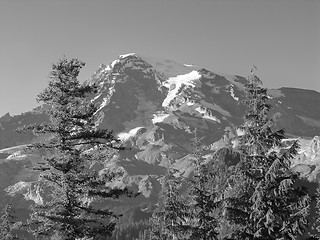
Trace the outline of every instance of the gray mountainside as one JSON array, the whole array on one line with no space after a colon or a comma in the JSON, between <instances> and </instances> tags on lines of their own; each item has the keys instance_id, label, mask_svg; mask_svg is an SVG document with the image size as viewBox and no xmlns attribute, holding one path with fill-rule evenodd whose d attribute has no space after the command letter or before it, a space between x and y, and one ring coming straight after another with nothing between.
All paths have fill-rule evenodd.
<instances>
[{"instance_id":1,"label":"gray mountainside","mask_svg":"<svg viewBox=\"0 0 320 240\"><path fill-rule=\"evenodd\" d=\"M123 141L128 150L122 151L103 165L96 165L91 167L102 170L106 168L125 171L122 181L112 183L116 185L127 185L143 193L136 198L107 204L122 205L134 205L138 206L155 201L161 188L160 180L163 176L169 158L174 159L174 166L187 178L192 172L190 140L193 136L193 132L196 127L198 134L209 147L207 160L219 148L231 143L229 139L238 134L235 127L243 123L243 116L245 108L241 101L244 97L244 85L247 80L243 77L218 74L203 68L190 65L180 64L173 61L145 57L134 54L123 55L108 65L102 65L85 84L95 84L99 86L99 91L90 98L100 107L96 113L99 119L97 123L101 128L110 128ZM32 152L23 150L26 144L42 140L31 134L20 135L13 132L17 127L32 123L40 123L48 120L44 105L29 112L15 116L6 115L0 118L0 197L0 209L9 201L13 201L22 215L32 201L42 202L42 196L35 182L37 178L37 173L31 170L35 163L41 161L44 152ZM288 135L289 140L299 138L302 146L299 157L291 164L296 171L302 172L309 181L318 181L318 175L320 164L320 141L318 137L320 133L320 111L314 111L314 107L320 102L320 93L310 90L287 88L269 89L272 113L279 113L278 128L285 128Z\"/></svg>"}]
</instances>

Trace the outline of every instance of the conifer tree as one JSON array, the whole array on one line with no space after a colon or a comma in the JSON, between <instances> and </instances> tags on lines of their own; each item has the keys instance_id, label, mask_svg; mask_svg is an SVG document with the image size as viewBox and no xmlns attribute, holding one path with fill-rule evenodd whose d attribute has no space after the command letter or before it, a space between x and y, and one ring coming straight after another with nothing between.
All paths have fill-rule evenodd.
<instances>
[{"instance_id":1,"label":"conifer tree","mask_svg":"<svg viewBox=\"0 0 320 240\"><path fill-rule=\"evenodd\" d=\"M17 240L18 238L14 235L13 231L18 228L21 224L20 222L16 222L16 218L14 215L14 210L11 204L7 204L4 209L4 213L1 217L0 220L0 239L3 240Z\"/></svg>"},{"instance_id":2,"label":"conifer tree","mask_svg":"<svg viewBox=\"0 0 320 240\"><path fill-rule=\"evenodd\" d=\"M87 84L80 84L77 78L84 63L76 59L62 59L52 66L49 85L38 96L37 100L49 106L48 114L52 123L26 126L18 131L23 132L31 129L36 135L45 135L46 139L29 147L33 149L46 149L51 155L36 167L40 172L38 183L44 198L43 203L35 204L29 221L30 231L37 237L44 236L45 240L52 236L58 236L63 240L86 239L105 239L112 234L119 216L110 209L105 209L98 208L96 202L105 199L115 199L125 195L131 196L131 192L126 189L117 189L106 187L106 182L112 181L121 174L106 172L102 175L88 167L96 162L103 163L113 149L122 149L118 145L118 141L109 130L101 129L96 125L97 107L88 97L96 91L96 86Z\"/></svg>"},{"instance_id":3,"label":"conifer tree","mask_svg":"<svg viewBox=\"0 0 320 240\"><path fill-rule=\"evenodd\" d=\"M173 168L169 160L169 165L167 169L167 173L164 179L161 194L160 201L158 207L155 211L152 217L151 222L152 227L150 236L150 240L172 240L185 239L185 220L187 211L186 206L181 197L179 192L179 188L181 184L181 179L177 176L178 170Z\"/></svg>"},{"instance_id":4,"label":"conifer tree","mask_svg":"<svg viewBox=\"0 0 320 240\"><path fill-rule=\"evenodd\" d=\"M290 170L290 161L297 153L299 146L296 140L285 147L283 142L285 135L284 129L273 131L276 121L276 117L269 118L268 114L271 107L267 102L269 98L266 89L261 87L261 81L253 72L246 85L246 100L243 102L250 108L245 115L245 122L241 129L243 133L239 140L238 149L241 155L241 160L237 167L237 173L233 176L234 184L230 194L227 210L229 220L237 226L237 230L233 232L229 239L252 239L256 240L281 239L293 239L304 232L308 224L307 219L310 199L305 188L300 187L298 188L294 186L299 176Z\"/></svg>"},{"instance_id":5,"label":"conifer tree","mask_svg":"<svg viewBox=\"0 0 320 240\"><path fill-rule=\"evenodd\" d=\"M315 213L316 217L315 217L313 225L313 229L315 232L312 236L314 237L311 239L320 239L320 186L319 182L316 190L315 201Z\"/></svg>"},{"instance_id":6,"label":"conifer tree","mask_svg":"<svg viewBox=\"0 0 320 240\"><path fill-rule=\"evenodd\" d=\"M220 204L217 199L217 195L212 186L210 188L208 185L209 180L212 179L211 172L210 174L208 170L208 166L204 162L203 156L204 154L203 147L200 137L199 139L195 130L195 136L192 141L194 150L193 157L194 155L194 165L195 167L193 179L190 182L189 191L190 205L188 206L189 212L189 219L193 219L189 229L190 235L189 239L209 240L213 240L218 239L218 228L217 211L220 206Z\"/></svg>"},{"instance_id":7,"label":"conifer tree","mask_svg":"<svg viewBox=\"0 0 320 240\"><path fill-rule=\"evenodd\" d=\"M138 239L137 237L135 240L149 240L151 239L150 235L150 231L148 230L144 230L140 232L139 233Z\"/></svg>"}]
</instances>

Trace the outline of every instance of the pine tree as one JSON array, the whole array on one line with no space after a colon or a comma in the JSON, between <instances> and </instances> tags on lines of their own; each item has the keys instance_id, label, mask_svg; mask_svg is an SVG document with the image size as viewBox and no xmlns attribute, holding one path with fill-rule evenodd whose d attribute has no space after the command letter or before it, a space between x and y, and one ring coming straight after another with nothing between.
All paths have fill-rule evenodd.
<instances>
[{"instance_id":1,"label":"pine tree","mask_svg":"<svg viewBox=\"0 0 320 240\"><path fill-rule=\"evenodd\" d=\"M188 208L189 210L189 218L193 219L189 229L190 233L189 239L209 240L213 240L218 239L218 228L217 211L221 204L217 199L217 195L213 187L209 188L208 183L212 177L208 170L208 166L204 162L203 156L204 154L202 143L200 138L197 137L196 130L195 132L195 136L192 141L194 150L193 157L194 155L194 165L195 167L193 179L190 182L189 191L190 204Z\"/></svg>"},{"instance_id":2,"label":"pine tree","mask_svg":"<svg viewBox=\"0 0 320 240\"><path fill-rule=\"evenodd\" d=\"M139 231L139 235L138 238L134 239L135 240L149 240L151 239L150 234L150 230L144 230L140 232Z\"/></svg>"},{"instance_id":3,"label":"pine tree","mask_svg":"<svg viewBox=\"0 0 320 240\"><path fill-rule=\"evenodd\" d=\"M16 218L14 215L14 210L11 204L7 204L4 209L4 214L1 216L0 221L0 239L3 240L14 240L18 239L13 233L14 230L18 228L21 224L20 222L16 222Z\"/></svg>"},{"instance_id":4,"label":"pine tree","mask_svg":"<svg viewBox=\"0 0 320 240\"><path fill-rule=\"evenodd\" d=\"M227 210L229 220L237 226L237 230L233 232L231 239L252 239L256 240L281 239L293 239L304 232L308 223L307 219L310 199L306 189L294 187L299 176L290 170L290 161L297 153L299 146L297 140L285 147L282 140L286 137L284 130L273 130L276 123L276 117L269 119L268 114L271 107L267 102L269 97L265 88L260 87L261 83L260 79L252 73L246 85L246 92L247 96L244 102L249 108L245 116L245 122L241 129L243 133L239 140L238 149L241 155L241 160L237 167L237 172L233 177L234 186L230 192L229 203Z\"/></svg>"},{"instance_id":5,"label":"pine tree","mask_svg":"<svg viewBox=\"0 0 320 240\"><path fill-rule=\"evenodd\" d=\"M37 135L45 135L46 139L29 147L33 149L45 149L52 155L48 157L34 169L40 171L38 185L44 197L44 201L35 205L32 210L31 218L29 222L30 230L37 237L43 236L47 239L51 236L58 236L63 240L86 239L104 239L112 234L119 216L110 209L98 209L96 202L105 199L115 199L125 195L132 196L130 191L126 189L119 189L107 187L105 182L110 182L117 178L121 173L110 173L106 171L104 174L91 170L90 165L96 162L102 163L110 155L114 154L115 149L121 149L116 138L112 135L112 131L99 129L96 122L98 108L88 97L96 91L96 86L87 84L80 84L77 78L84 63L76 59L61 59L57 64L53 64L48 87L43 92L39 94L37 100L49 106L48 114L52 123L26 126L18 131L22 132L31 130Z\"/></svg>"},{"instance_id":6,"label":"pine tree","mask_svg":"<svg viewBox=\"0 0 320 240\"><path fill-rule=\"evenodd\" d=\"M319 182L316 190L315 201L315 213L316 215L315 220L313 225L313 229L315 232L312 236L313 238L311 239L320 239L320 185Z\"/></svg>"},{"instance_id":7,"label":"pine tree","mask_svg":"<svg viewBox=\"0 0 320 240\"><path fill-rule=\"evenodd\" d=\"M155 211L152 217L151 222L152 228L150 236L150 240L168 240L185 239L185 220L187 211L186 206L181 197L179 192L179 188L181 184L181 179L177 176L178 170L173 168L169 160L169 165L167 169L167 173L164 179L162 188L160 201L158 207Z\"/></svg>"}]
</instances>

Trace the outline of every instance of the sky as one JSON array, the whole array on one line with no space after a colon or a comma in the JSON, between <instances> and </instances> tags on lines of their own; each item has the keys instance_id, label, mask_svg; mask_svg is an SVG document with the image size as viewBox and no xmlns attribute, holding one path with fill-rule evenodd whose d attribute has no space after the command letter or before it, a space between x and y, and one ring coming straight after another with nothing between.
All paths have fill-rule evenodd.
<instances>
[{"instance_id":1,"label":"sky","mask_svg":"<svg viewBox=\"0 0 320 240\"><path fill-rule=\"evenodd\" d=\"M52 64L62 57L78 58L86 63L79 77L80 82L86 80L102 64L109 64L120 55L133 52L143 55L172 60L182 63L192 64L203 67L218 73L232 74L247 76L252 66L258 66L256 73L268 88L293 87L320 91L320 1L316 0L0 0L0 117L9 111L12 116L28 111L37 106L36 97L47 85Z\"/></svg>"}]
</instances>

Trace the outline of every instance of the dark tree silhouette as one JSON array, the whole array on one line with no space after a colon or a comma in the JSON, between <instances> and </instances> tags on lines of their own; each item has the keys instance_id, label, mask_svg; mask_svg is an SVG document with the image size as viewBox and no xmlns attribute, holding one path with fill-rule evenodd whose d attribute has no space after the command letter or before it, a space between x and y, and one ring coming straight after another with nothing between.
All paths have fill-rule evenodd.
<instances>
[{"instance_id":1,"label":"dark tree silhouette","mask_svg":"<svg viewBox=\"0 0 320 240\"><path fill-rule=\"evenodd\" d=\"M16 235L12 232L21 226L21 222L18 222L17 223L16 218L14 215L14 210L11 204L7 204L4 209L4 214L1 216L0 221L0 239L7 240L16 240L18 239Z\"/></svg>"},{"instance_id":2,"label":"dark tree silhouette","mask_svg":"<svg viewBox=\"0 0 320 240\"><path fill-rule=\"evenodd\" d=\"M41 172L38 183L43 194L43 203L38 203L33 207L28 229L36 236L44 236L48 238L52 236L58 236L63 240L86 239L105 239L113 233L119 215L107 208L98 208L96 202L103 199L114 199L124 196L133 196L128 189L118 189L107 187L106 183L114 180L122 173L111 173L107 171L103 174L90 169L90 165L96 162L102 163L106 159L114 154L121 147L111 131L99 128L96 123L97 113L98 108L88 97L96 92L95 85L81 84L77 78L84 63L76 59L61 59L57 64L53 64L49 85L38 96L37 100L49 106L48 114L52 123L26 126L18 131L32 130L36 135L45 135L45 140L31 145L30 148L45 149L52 155L43 159L44 161L35 168Z\"/></svg>"},{"instance_id":3,"label":"dark tree silhouette","mask_svg":"<svg viewBox=\"0 0 320 240\"><path fill-rule=\"evenodd\" d=\"M285 144L285 133L283 129L273 131L276 123L276 116L269 118L268 114L271 107L267 102L269 98L267 93L267 89L261 87L261 80L252 72L246 85L246 100L243 102L250 108L245 115L245 123L240 128L242 134L239 138L239 144L237 148L241 155L241 159L232 178L233 185L229 191L229 203L227 206L227 211L230 222L236 226L236 230L227 238L232 239L252 239L256 240L281 239L294 239L305 231L308 223L307 218L309 210L309 206L310 198L305 188L298 188L294 186L299 176L290 170L290 161L297 153L299 146L297 141L293 141Z\"/></svg>"},{"instance_id":4,"label":"dark tree silhouette","mask_svg":"<svg viewBox=\"0 0 320 240\"><path fill-rule=\"evenodd\" d=\"M185 219L187 216L187 211L186 206L179 192L179 188L181 184L181 180L178 174L179 171L173 168L170 160L169 165L167 169L167 173L164 179L160 199L159 204L152 217L151 222L150 240L164 240L185 239Z\"/></svg>"},{"instance_id":5,"label":"dark tree silhouette","mask_svg":"<svg viewBox=\"0 0 320 240\"><path fill-rule=\"evenodd\" d=\"M218 195L215 191L213 187L208 185L208 182L213 179L213 172L209 172L208 167L204 161L204 153L203 151L204 147L200 139L197 135L195 130L195 136L192 140L192 143L194 151L193 155L194 159L194 164L195 168L193 177L190 181L190 185L188 191L189 200L190 202L188 206L189 216L188 218L192 220L188 230L189 230L189 239L209 240L213 240L218 239L219 232L218 229L218 221L217 210L221 205L218 199Z\"/></svg>"}]
</instances>

